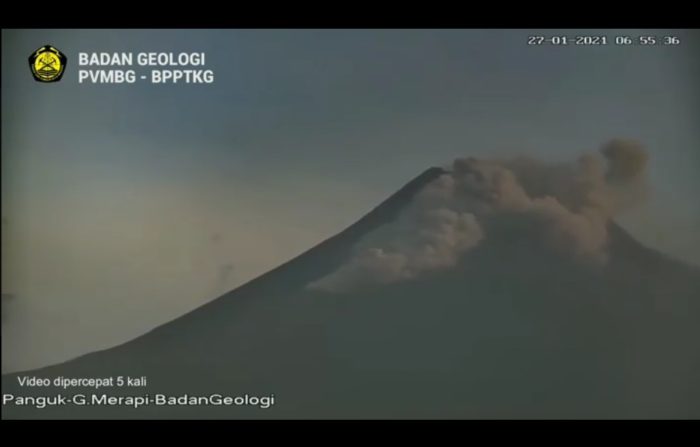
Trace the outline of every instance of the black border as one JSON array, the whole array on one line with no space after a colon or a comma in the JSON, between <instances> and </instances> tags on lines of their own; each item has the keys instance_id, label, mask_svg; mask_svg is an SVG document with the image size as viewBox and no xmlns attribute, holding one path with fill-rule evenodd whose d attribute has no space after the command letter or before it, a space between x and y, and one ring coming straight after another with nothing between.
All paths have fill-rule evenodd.
<instances>
[{"instance_id":1,"label":"black border","mask_svg":"<svg viewBox=\"0 0 700 447\"><path fill-rule=\"evenodd\" d=\"M11 11L5 11L0 21L3 28L44 28L189 29L212 28L311 28L318 29L339 28L354 29L477 28L558 29L591 28L700 28L700 18L689 3L612 2L596 3L578 1L562 3L508 2L455 2L443 5L427 3L397 3L382 5L375 3L316 3L304 5L298 3L266 2L222 3L218 7L202 3L178 3L148 6L142 3L137 5L122 1L112 4L90 3L78 6L63 4L52 5L50 12L42 11L32 2L14 5Z\"/></svg>"},{"instance_id":2,"label":"black border","mask_svg":"<svg viewBox=\"0 0 700 447\"><path fill-rule=\"evenodd\" d=\"M695 439L699 424L697 420L682 421L626 420L613 421L593 420L462 420L458 421L384 420L320 421L296 420L261 421L203 420L196 421L166 420L77 421L73 420L51 421L12 421L2 420L3 429L12 429L20 441L29 442L33 445L45 440L54 444L79 441L93 445L97 443L115 443L142 444L146 441L154 441L161 445L172 440L174 445L200 445L205 444L246 445L250 443L269 445L278 442L288 445L315 443L330 445L355 443L370 444L386 441L389 446L405 443L409 445L475 444L486 445L499 445L511 441L518 444L541 443L551 442L561 446L575 442L597 445L619 442L626 446L638 439L646 445L656 442L660 445L669 445L676 441Z\"/></svg>"}]
</instances>

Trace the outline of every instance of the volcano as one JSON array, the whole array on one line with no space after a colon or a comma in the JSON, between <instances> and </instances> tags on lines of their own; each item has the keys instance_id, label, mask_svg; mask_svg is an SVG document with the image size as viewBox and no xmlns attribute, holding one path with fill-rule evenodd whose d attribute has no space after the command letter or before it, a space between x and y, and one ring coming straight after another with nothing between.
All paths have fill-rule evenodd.
<instances>
[{"instance_id":1,"label":"volcano","mask_svg":"<svg viewBox=\"0 0 700 447\"><path fill-rule=\"evenodd\" d=\"M138 408L122 405L3 406L3 418L228 418L235 419L566 418L700 418L700 270L641 245L612 219L606 221L606 262L602 267L579 261L552 250L538 238L523 237L521 232L500 231L498 238L487 235L450 265L395 281L334 293L308 286L345 266L364 237L397 221L419 193L446 173L442 168L430 168L350 227L288 262L193 311L123 345L38 370L3 375L3 395L44 396L79 394L197 396L274 396L275 405L265 408L237 405L145 405ZM147 387L77 388L21 388L17 379L25 376L82 378L147 377Z\"/></svg>"}]
</instances>

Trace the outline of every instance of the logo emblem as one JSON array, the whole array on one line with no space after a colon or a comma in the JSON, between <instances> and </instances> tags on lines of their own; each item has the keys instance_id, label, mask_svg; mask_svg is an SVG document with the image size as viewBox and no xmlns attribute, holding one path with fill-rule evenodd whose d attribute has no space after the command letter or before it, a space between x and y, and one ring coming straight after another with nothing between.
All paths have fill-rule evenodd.
<instances>
[{"instance_id":1,"label":"logo emblem","mask_svg":"<svg viewBox=\"0 0 700 447\"><path fill-rule=\"evenodd\" d=\"M62 77L65 70L67 59L65 55L53 46L49 45L45 45L30 55L29 60L30 69L35 80L41 82L58 82Z\"/></svg>"}]
</instances>

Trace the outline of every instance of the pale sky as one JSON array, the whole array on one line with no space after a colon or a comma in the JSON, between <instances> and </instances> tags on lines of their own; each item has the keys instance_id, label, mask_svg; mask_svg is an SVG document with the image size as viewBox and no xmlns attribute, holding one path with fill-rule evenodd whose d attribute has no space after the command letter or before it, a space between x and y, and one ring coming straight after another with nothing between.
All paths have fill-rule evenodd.
<instances>
[{"instance_id":1,"label":"pale sky","mask_svg":"<svg viewBox=\"0 0 700 447\"><path fill-rule=\"evenodd\" d=\"M293 257L354 222L397 189L430 166L443 165L456 157L525 154L555 161L571 159L615 136L642 140L651 154L652 201L621 220L645 244L700 265L700 209L697 198L700 161L699 33L680 30L516 30L160 30L2 31L2 157L3 293L12 293L2 327L3 371L38 367L126 341L199 305ZM213 85L78 85L76 71L78 51L203 51L217 78ZM678 36L679 46L528 47L527 37L534 34ZM68 55L67 73L59 84L39 84L32 79L26 62L30 52L49 42Z\"/></svg>"}]
</instances>

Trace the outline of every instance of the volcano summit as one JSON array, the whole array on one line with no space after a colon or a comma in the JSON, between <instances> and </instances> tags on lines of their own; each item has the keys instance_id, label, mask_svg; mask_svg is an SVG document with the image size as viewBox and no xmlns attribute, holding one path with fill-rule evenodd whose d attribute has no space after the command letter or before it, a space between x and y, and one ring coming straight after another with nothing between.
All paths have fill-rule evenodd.
<instances>
[{"instance_id":1,"label":"volcano summit","mask_svg":"<svg viewBox=\"0 0 700 447\"><path fill-rule=\"evenodd\" d=\"M16 378L28 375L47 378L66 377L147 376L149 395L275 395L275 405L265 410L241 406L141 406L137 408L113 406L3 407L4 418L627 418L700 418L700 270L638 244L614 219L619 212L645 199L648 155L637 143L613 140L598 153L586 155L573 163L552 165L526 158L503 160L458 159L447 169L428 169L350 227L281 266L179 318L125 344L47 368L3 376L3 393L21 396L40 391L19 387ZM113 388L111 395L133 395L133 389ZM66 391L41 389L42 396Z\"/></svg>"}]
</instances>

